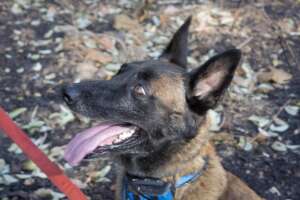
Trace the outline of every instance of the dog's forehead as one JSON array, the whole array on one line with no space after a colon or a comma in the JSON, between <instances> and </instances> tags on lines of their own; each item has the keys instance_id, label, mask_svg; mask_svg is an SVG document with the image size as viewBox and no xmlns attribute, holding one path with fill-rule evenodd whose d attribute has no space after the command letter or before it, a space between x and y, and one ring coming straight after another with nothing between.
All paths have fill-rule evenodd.
<instances>
[{"instance_id":1,"label":"dog's forehead","mask_svg":"<svg viewBox=\"0 0 300 200\"><path fill-rule=\"evenodd\" d=\"M130 63L130 65L132 65L137 66L136 70L138 70L142 72L144 71L147 72L151 72L156 74L167 73L176 73L180 74L184 73L185 69L179 66L163 60L148 60L146 61L142 61Z\"/></svg>"}]
</instances>

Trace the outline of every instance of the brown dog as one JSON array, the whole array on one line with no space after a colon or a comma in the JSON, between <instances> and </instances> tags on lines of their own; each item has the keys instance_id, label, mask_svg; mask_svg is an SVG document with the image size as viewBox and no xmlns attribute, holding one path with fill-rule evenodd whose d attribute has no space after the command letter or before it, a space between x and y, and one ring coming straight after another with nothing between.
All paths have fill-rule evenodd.
<instances>
[{"instance_id":1,"label":"brown dog","mask_svg":"<svg viewBox=\"0 0 300 200\"><path fill-rule=\"evenodd\" d=\"M230 173L225 171L213 147L209 142L209 120L205 114L209 109L214 107L230 83L240 59L240 51L235 49L227 51L212 58L200 67L190 71L186 70L187 58L187 41L188 29L191 19L190 17L176 33L164 52L157 60L140 61L122 65L120 70L110 81L87 81L75 84L64 88L63 95L67 104L75 111L94 118L101 118L106 121L77 135L68 145L65 155L66 160L71 164L76 165L84 158L94 156L109 156L120 164L118 175L116 197L119 200L147 199L172 200L257 200L262 199L239 179Z\"/></svg>"}]
</instances>

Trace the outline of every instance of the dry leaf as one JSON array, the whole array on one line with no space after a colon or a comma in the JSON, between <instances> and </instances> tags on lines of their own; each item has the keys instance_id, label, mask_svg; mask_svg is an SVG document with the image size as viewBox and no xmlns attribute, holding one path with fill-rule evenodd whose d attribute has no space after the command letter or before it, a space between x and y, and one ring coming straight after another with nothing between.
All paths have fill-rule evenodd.
<instances>
[{"instance_id":1,"label":"dry leaf","mask_svg":"<svg viewBox=\"0 0 300 200\"><path fill-rule=\"evenodd\" d=\"M133 30L140 27L140 26L137 20L133 19L126 15L122 14L117 16L116 15L114 22L114 27L117 29L123 29L128 31Z\"/></svg>"},{"instance_id":2,"label":"dry leaf","mask_svg":"<svg viewBox=\"0 0 300 200\"><path fill-rule=\"evenodd\" d=\"M101 46L107 50L109 50L113 49L114 45L114 42L112 38L108 36L102 35L104 36L99 36L101 37L97 38L97 42L99 42Z\"/></svg>"},{"instance_id":3,"label":"dry leaf","mask_svg":"<svg viewBox=\"0 0 300 200\"><path fill-rule=\"evenodd\" d=\"M252 122L260 128L264 127L265 126L270 123L270 120L266 118L257 116L256 115L252 115L247 119Z\"/></svg>"},{"instance_id":4,"label":"dry leaf","mask_svg":"<svg viewBox=\"0 0 300 200\"><path fill-rule=\"evenodd\" d=\"M287 113L293 116L296 116L297 115L299 111L299 107L295 106L287 106L284 108Z\"/></svg>"},{"instance_id":5,"label":"dry leaf","mask_svg":"<svg viewBox=\"0 0 300 200\"><path fill-rule=\"evenodd\" d=\"M108 63L112 61L112 57L110 55L97 51L99 50L93 49L89 49L88 48L87 53L85 57L88 61L89 60L102 63L104 64Z\"/></svg>"},{"instance_id":6,"label":"dry leaf","mask_svg":"<svg viewBox=\"0 0 300 200\"><path fill-rule=\"evenodd\" d=\"M280 152L286 152L287 150L287 146L281 142L277 141L275 141L271 146L273 150Z\"/></svg>"},{"instance_id":7,"label":"dry leaf","mask_svg":"<svg viewBox=\"0 0 300 200\"><path fill-rule=\"evenodd\" d=\"M289 73L284 71L285 70L274 68L272 68L271 71L267 72L262 72L258 73L257 77L258 81L262 83L265 82L274 82L280 84L284 84L288 82L292 77L293 76Z\"/></svg>"},{"instance_id":8,"label":"dry leaf","mask_svg":"<svg viewBox=\"0 0 300 200\"><path fill-rule=\"evenodd\" d=\"M84 63L80 63L76 66L77 78L81 80L86 79L90 79L95 76L95 75L98 70L98 69L95 64L94 62L82 62Z\"/></svg>"},{"instance_id":9,"label":"dry leaf","mask_svg":"<svg viewBox=\"0 0 300 200\"><path fill-rule=\"evenodd\" d=\"M289 127L289 125L284 120L277 118L275 118L274 121L276 123L272 124L271 123L270 130L277 132L282 132L286 131Z\"/></svg>"},{"instance_id":10,"label":"dry leaf","mask_svg":"<svg viewBox=\"0 0 300 200\"><path fill-rule=\"evenodd\" d=\"M209 119L210 117L211 124L209 130L212 131L219 131L221 129L220 124L221 126L222 119L221 114L213 110L209 110L208 113Z\"/></svg>"},{"instance_id":11,"label":"dry leaf","mask_svg":"<svg viewBox=\"0 0 300 200\"><path fill-rule=\"evenodd\" d=\"M271 72L272 72L272 80L277 83L282 84L287 83L292 77L293 76L289 73L284 71L285 70L273 68Z\"/></svg>"},{"instance_id":12,"label":"dry leaf","mask_svg":"<svg viewBox=\"0 0 300 200\"><path fill-rule=\"evenodd\" d=\"M23 113L27 111L27 108L23 107L19 108L18 108L14 110L9 113L10 118L14 119Z\"/></svg>"}]
</instances>

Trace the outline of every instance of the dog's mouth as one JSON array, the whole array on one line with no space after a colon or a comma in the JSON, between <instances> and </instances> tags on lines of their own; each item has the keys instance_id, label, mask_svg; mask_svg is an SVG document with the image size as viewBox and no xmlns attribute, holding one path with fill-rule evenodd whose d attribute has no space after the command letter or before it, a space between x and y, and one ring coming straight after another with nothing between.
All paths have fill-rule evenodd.
<instances>
[{"instance_id":1,"label":"dog's mouth","mask_svg":"<svg viewBox=\"0 0 300 200\"><path fill-rule=\"evenodd\" d=\"M132 147L140 143L139 135L138 133L140 129L136 126L130 124L107 122L103 122L96 126L83 131L77 134L69 143L65 151L64 158L69 164L73 166L78 165L81 161L89 156L94 153L104 153L109 151L118 150L124 150Z\"/></svg>"}]
</instances>

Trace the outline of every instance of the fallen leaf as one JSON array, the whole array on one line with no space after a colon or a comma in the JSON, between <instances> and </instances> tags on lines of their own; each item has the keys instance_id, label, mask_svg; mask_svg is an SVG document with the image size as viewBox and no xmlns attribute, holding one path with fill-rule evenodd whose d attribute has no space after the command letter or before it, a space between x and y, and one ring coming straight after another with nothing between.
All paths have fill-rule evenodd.
<instances>
[{"instance_id":1,"label":"fallen leaf","mask_svg":"<svg viewBox=\"0 0 300 200\"><path fill-rule=\"evenodd\" d=\"M15 119L16 118L23 113L27 111L27 108L23 107L19 108L18 108L14 110L9 113L10 118Z\"/></svg>"},{"instance_id":2,"label":"fallen leaf","mask_svg":"<svg viewBox=\"0 0 300 200\"><path fill-rule=\"evenodd\" d=\"M92 23L89 18L88 16L84 15L80 16L76 19L76 24L78 28L83 29L87 27Z\"/></svg>"},{"instance_id":3,"label":"fallen leaf","mask_svg":"<svg viewBox=\"0 0 300 200\"><path fill-rule=\"evenodd\" d=\"M90 79L94 77L98 70L98 68L97 68L95 63L90 61L86 62L80 63L76 66L77 78L81 80L87 79Z\"/></svg>"},{"instance_id":4,"label":"fallen leaf","mask_svg":"<svg viewBox=\"0 0 300 200\"><path fill-rule=\"evenodd\" d=\"M126 15L122 14L121 15L117 15L114 20L114 27L117 29L121 29L129 31L132 30L139 28L140 28L140 23L139 25L138 20L133 19Z\"/></svg>"},{"instance_id":5,"label":"fallen leaf","mask_svg":"<svg viewBox=\"0 0 300 200\"><path fill-rule=\"evenodd\" d=\"M113 72L117 72L120 68L121 66L121 64L107 64L105 67L106 69Z\"/></svg>"},{"instance_id":6,"label":"fallen leaf","mask_svg":"<svg viewBox=\"0 0 300 200\"><path fill-rule=\"evenodd\" d=\"M54 147L51 149L49 153L49 157L53 158L57 157L55 158L62 158L63 156L64 151L63 148L65 147L61 146L58 146Z\"/></svg>"},{"instance_id":7,"label":"fallen leaf","mask_svg":"<svg viewBox=\"0 0 300 200\"><path fill-rule=\"evenodd\" d=\"M5 174L10 172L10 168L8 164L7 165L4 159L0 159L0 174Z\"/></svg>"},{"instance_id":8,"label":"fallen leaf","mask_svg":"<svg viewBox=\"0 0 300 200\"><path fill-rule=\"evenodd\" d=\"M98 47L97 46L96 41L92 39L87 37L88 38L84 38L83 42L86 47L94 49Z\"/></svg>"},{"instance_id":9,"label":"fallen leaf","mask_svg":"<svg viewBox=\"0 0 300 200\"><path fill-rule=\"evenodd\" d=\"M37 130L43 126L44 124L45 126L45 122L40 120L34 119L33 120L29 122L29 123L22 126L22 128L27 130L31 133L35 132Z\"/></svg>"},{"instance_id":10,"label":"fallen leaf","mask_svg":"<svg viewBox=\"0 0 300 200\"><path fill-rule=\"evenodd\" d=\"M107 175L111 170L111 166L109 165L106 166L96 173L96 177L94 178L96 178L96 182L111 182L109 181L111 180L106 177Z\"/></svg>"},{"instance_id":11,"label":"fallen leaf","mask_svg":"<svg viewBox=\"0 0 300 200\"><path fill-rule=\"evenodd\" d=\"M279 69L273 68L271 72L272 72L272 80L277 83L282 84L284 84L288 82L292 77L293 76L289 73L281 69Z\"/></svg>"},{"instance_id":12,"label":"fallen leaf","mask_svg":"<svg viewBox=\"0 0 300 200\"><path fill-rule=\"evenodd\" d=\"M211 125L209 129L211 131L219 131L221 129L220 124L221 126L222 119L221 114L213 110L209 110L208 113L208 115L210 119Z\"/></svg>"},{"instance_id":13,"label":"fallen leaf","mask_svg":"<svg viewBox=\"0 0 300 200\"><path fill-rule=\"evenodd\" d=\"M26 160L26 161L22 163L22 169L28 171L34 171L38 169L38 168L35 163L32 163L34 162L30 160Z\"/></svg>"},{"instance_id":14,"label":"fallen leaf","mask_svg":"<svg viewBox=\"0 0 300 200\"><path fill-rule=\"evenodd\" d=\"M22 152L22 151L14 142L13 145L12 143L8 149L9 152L12 152L16 154L21 154Z\"/></svg>"},{"instance_id":15,"label":"fallen leaf","mask_svg":"<svg viewBox=\"0 0 300 200\"><path fill-rule=\"evenodd\" d=\"M280 152L286 152L287 150L287 146L284 144L278 141L275 141L271 146L273 150Z\"/></svg>"},{"instance_id":16,"label":"fallen leaf","mask_svg":"<svg viewBox=\"0 0 300 200\"><path fill-rule=\"evenodd\" d=\"M274 91L274 87L270 84L266 83L263 83L259 84L256 88L256 92L264 93L268 93L272 91L273 89Z\"/></svg>"},{"instance_id":17,"label":"fallen leaf","mask_svg":"<svg viewBox=\"0 0 300 200\"><path fill-rule=\"evenodd\" d=\"M279 190L275 187L274 186L269 189L269 190L272 194L276 194L277 196L281 196L281 194Z\"/></svg>"},{"instance_id":18,"label":"fallen leaf","mask_svg":"<svg viewBox=\"0 0 300 200\"><path fill-rule=\"evenodd\" d=\"M264 117L260 117L255 115L252 115L247 119L252 122L260 128L261 128L269 124L270 122L270 120Z\"/></svg>"},{"instance_id":19,"label":"fallen leaf","mask_svg":"<svg viewBox=\"0 0 300 200\"><path fill-rule=\"evenodd\" d=\"M20 179L28 179L32 177L32 174L16 174L16 177Z\"/></svg>"},{"instance_id":20,"label":"fallen leaf","mask_svg":"<svg viewBox=\"0 0 300 200\"><path fill-rule=\"evenodd\" d=\"M58 123L60 127L65 128L65 125L69 123L70 122L74 121L75 117L70 109L69 109L62 105L60 105L61 112L52 113L49 117L49 119L50 119L54 120L57 125Z\"/></svg>"},{"instance_id":21,"label":"fallen leaf","mask_svg":"<svg viewBox=\"0 0 300 200\"><path fill-rule=\"evenodd\" d=\"M297 115L299 111L299 107L295 106L286 106L284 109L287 113L293 116L296 116Z\"/></svg>"},{"instance_id":22,"label":"fallen leaf","mask_svg":"<svg viewBox=\"0 0 300 200\"><path fill-rule=\"evenodd\" d=\"M104 36L99 36L101 37L97 38L97 42L99 42L101 46L107 50L109 50L113 49L114 45L114 42L112 38L108 36L102 35Z\"/></svg>"},{"instance_id":23,"label":"fallen leaf","mask_svg":"<svg viewBox=\"0 0 300 200\"><path fill-rule=\"evenodd\" d=\"M109 55L105 53L103 53L95 49L88 49L85 57L88 61L89 60L102 63L105 64L111 62L112 62L112 57Z\"/></svg>"},{"instance_id":24,"label":"fallen leaf","mask_svg":"<svg viewBox=\"0 0 300 200\"><path fill-rule=\"evenodd\" d=\"M292 77L293 76L289 73L281 69L273 68L270 71L266 72L259 72L257 76L257 80L262 83L269 82L274 82L280 84L284 84L288 82Z\"/></svg>"},{"instance_id":25,"label":"fallen leaf","mask_svg":"<svg viewBox=\"0 0 300 200\"><path fill-rule=\"evenodd\" d=\"M2 174L0 177L0 184L9 185L15 183L19 182L17 181L19 180L14 177L14 176L7 174Z\"/></svg>"},{"instance_id":26,"label":"fallen leaf","mask_svg":"<svg viewBox=\"0 0 300 200\"><path fill-rule=\"evenodd\" d=\"M275 120L274 118L274 123L271 124L270 129L271 130L277 132L282 132L286 131L289 127L289 126L284 120L277 118Z\"/></svg>"},{"instance_id":27,"label":"fallen leaf","mask_svg":"<svg viewBox=\"0 0 300 200\"><path fill-rule=\"evenodd\" d=\"M53 190L45 188L41 188L39 189L35 191L34 190L34 194L38 196L38 197L42 199L46 199L59 200L65 197L65 195L63 193L55 192Z\"/></svg>"},{"instance_id":28,"label":"fallen leaf","mask_svg":"<svg viewBox=\"0 0 300 200\"><path fill-rule=\"evenodd\" d=\"M248 137L241 136L240 135L239 140L238 146L244 150L247 151L251 151L253 147L253 145L251 143L252 139Z\"/></svg>"}]
</instances>

